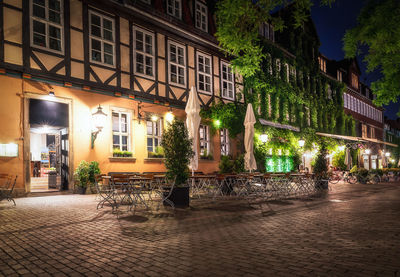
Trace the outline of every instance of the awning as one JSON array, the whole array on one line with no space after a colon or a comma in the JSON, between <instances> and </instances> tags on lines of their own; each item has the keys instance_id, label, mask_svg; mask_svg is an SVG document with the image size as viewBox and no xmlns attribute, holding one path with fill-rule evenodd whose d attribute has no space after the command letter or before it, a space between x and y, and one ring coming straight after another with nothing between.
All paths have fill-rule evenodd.
<instances>
[{"instance_id":1,"label":"awning","mask_svg":"<svg viewBox=\"0 0 400 277\"><path fill-rule=\"evenodd\" d=\"M260 118L259 120L261 124L265 126L269 126L282 129L287 129L293 131L300 132L300 129L298 127L290 126L292 125L282 124L270 121L263 119Z\"/></svg>"},{"instance_id":2,"label":"awning","mask_svg":"<svg viewBox=\"0 0 400 277\"><path fill-rule=\"evenodd\" d=\"M394 147L396 147L399 145L391 143L376 139L368 138L355 137L351 136L339 135L324 133L316 132L317 135L329 137L339 139L347 140L352 141L367 142L371 142L379 144L383 144Z\"/></svg>"},{"instance_id":3,"label":"awning","mask_svg":"<svg viewBox=\"0 0 400 277\"><path fill-rule=\"evenodd\" d=\"M337 135L333 134L325 133L316 132L317 135L328 137L339 139L353 141L365 142L364 140L358 137L349 136L341 135Z\"/></svg>"}]
</instances>

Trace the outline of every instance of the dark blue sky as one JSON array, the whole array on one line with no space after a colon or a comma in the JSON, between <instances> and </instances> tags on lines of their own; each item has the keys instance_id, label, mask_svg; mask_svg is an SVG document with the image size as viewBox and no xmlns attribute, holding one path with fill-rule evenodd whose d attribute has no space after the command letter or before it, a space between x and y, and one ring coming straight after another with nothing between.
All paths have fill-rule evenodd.
<instances>
[{"instance_id":1,"label":"dark blue sky","mask_svg":"<svg viewBox=\"0 0 400 277\"><path fill-rule=\"evenodd\" d=\"M357 22L357 17L363 5L367 1L363 0L336 0L332 7L326 6L320 6L320 0L314 0L314 5L311 12L312 18L315 24L321 43L320 52L329 58L337 60L340 60L344 58L343 45L342 39L346 30L355 26ZM362 57L358 57L358 61L362 72L361 81L362 81L369 85L379 77L379 73L366 73L366 66L364 62L362 62ZM391 104L386 107L385 116L393 119L397 118L396 114L399 110L399 103L392 104Z\"/></svg>"}]
</instances>

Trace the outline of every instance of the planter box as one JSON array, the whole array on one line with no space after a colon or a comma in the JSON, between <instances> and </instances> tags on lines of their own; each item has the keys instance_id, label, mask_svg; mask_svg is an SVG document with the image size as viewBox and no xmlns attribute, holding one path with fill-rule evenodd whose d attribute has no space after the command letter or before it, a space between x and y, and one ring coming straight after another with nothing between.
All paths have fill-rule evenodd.
<instances>
[{"instance_id":1,"label":"planter box","mask_svg":"<svg viewBox=\"0 0 400 277\"><path fill-rule=\"evenodd\" d=\"M172 192L168 199L174 203L175 207L180 207L182 208L189 207L190 200L189 193L189 186L184 186L186 187L174 187ZM169 190L168 190L164 192L164 196L166 196L169 194ZM163 202L164 206L171 206L166 202L165 201Z\"/></svg>"}]
</instances>

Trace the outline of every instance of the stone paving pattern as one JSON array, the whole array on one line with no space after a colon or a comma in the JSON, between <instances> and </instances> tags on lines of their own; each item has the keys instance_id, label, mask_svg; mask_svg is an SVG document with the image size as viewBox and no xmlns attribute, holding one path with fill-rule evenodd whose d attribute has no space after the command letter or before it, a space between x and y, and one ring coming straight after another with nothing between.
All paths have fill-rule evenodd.
<instances>
[{"instance_id":1,"label":"stone paving pattern","mask_svg":"<svg viewBox=\"0 0 400 277\"><path fill-rule=\"evenodd\" d=\"M0 276L204 276L400 276L400 184L391 183L374 185L336 185L324 198L275 201L260 205L250 205L242 201L227 201L212 203L205 201L193 201L190 209L173 211L169 209L150 212L139 210L134 213L123 212L119 218L106 207L97 211L95 195L65 195L22 198L16 199L17 208L4 201L0 203Z\"/></svg>"}]
</instances>

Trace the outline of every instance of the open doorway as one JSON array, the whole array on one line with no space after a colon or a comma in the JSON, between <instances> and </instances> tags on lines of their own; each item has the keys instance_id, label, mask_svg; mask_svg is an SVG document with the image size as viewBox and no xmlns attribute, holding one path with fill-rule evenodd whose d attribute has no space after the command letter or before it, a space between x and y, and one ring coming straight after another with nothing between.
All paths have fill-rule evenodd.
<instances>
[{"instance_id":1,"label":"open doorway","mask_svg":"<svg viewBox=\"0 0 400 277\"><path fill-rule=\"evenodd\" d=\"M30 138L30 192L48 192L68 189L68 147L68 135L69 123L68 104L61 103L45 100L29 99L29 116Z\"/></svg>"}]
</instances>

